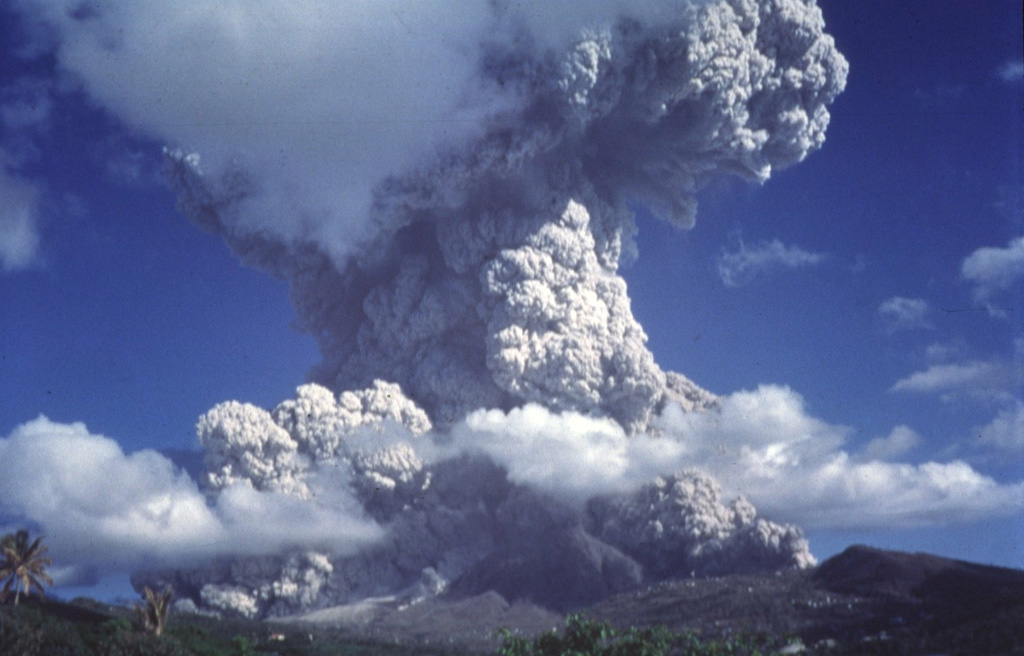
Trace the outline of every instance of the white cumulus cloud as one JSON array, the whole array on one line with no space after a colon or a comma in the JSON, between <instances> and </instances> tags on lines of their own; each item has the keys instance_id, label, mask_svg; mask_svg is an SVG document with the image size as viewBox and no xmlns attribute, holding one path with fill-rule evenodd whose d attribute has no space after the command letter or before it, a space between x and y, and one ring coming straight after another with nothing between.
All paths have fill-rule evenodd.
<instances>
[{"instance_id":1,"label":"white cumulus cloud","mask_svg":"<svg viewBox=\"0 0 1024 656\"><path fill-rule=\"evenodd\" d=\"M861 461L888 461L905 454L911 451L921 444L921 438L913 429L904 425L899 425L892 429L888 436L872 439L860 452L858 456Z\"/></svg>"},{"instance_id":2,"label":"white cumulus cloud","mask_svg":"<svg viewBox=\"0 0 1024 656\"><path fill-rule=\"evenodd\" d=\"M312 503L286 495L258 491L248 486L233 486L208 502L195 483L163 456L149 449L127 455L113 439L90 433L83 423L61 424L42 416L15 428L8 437L0 439L0 515L22 518L42 528L56 564L69 572L195 562L214 555L276 553L291 546L330 546L334 549L353 549L378 537L380 529L344 504L345 499L332 499L333 504Z\"/></svg>"},{"instance_id":3,"label":"white cumulus cloud","mask_svg":"<svg viewBox=\"0 0 1024 656\"><path fill-rule=\"evenodd\" d=\"M826 255L806 251L794 245L785 245L779 240L763 241L750 248L740 239L732 249L723 251L718 259L717 265L720 278L726 286L737 287L748 283L758 277L778 269L796 269L819 265L825 261Z\"/></svg>"},{"instance_id":4,"label":"white cumulus cloud","mask_svg":"<svg viewBox=\"0 0 1024 656\"><path fill-rule=\"evenodd\" d=\"M858 453L858 460L863 462L878 461L890 461L918 447L921 443L921 436L908 426L897 426L885 437L877 437L868 442Z\"/></svg>"},{"instance_id":5,"label":"white cumulus cloud","mask_svg":"<svg viewBox=\"0 0 1024 656\"><path fill-rule=\"evenodd\" d=\"M696 413L685 413L670 405L655 422L655 433L629 437L614 423L569 412L555 413L535 405L508 412L476 412L453 430L453 448L483 452L510 471L510 478L572 502L592 495L637 490L656 476L693 467L712 473L730 494L741 494L750 499L764 517L814 528L890 528L967 521L1024 511L1024 483L1004 486L961 461L914 464L890 462L919 445L920 438L909 426L896 426L888 436L874 441L854 454L845 448L853 429L819 420L806 410L802 396L786 387L768 385L722 397L719 409Z\"/></svg>"},{"instance_id":6,"label":"white cumulus cloud","mask_svg":"<svg viewBox=\"0 0 1024 656\"><path fill-rule=\"evenodd\" d=\"M699 447L689 458L718 477L726 489L746 495L764 515L778 521L794 521L805 527L830 528L877 527L941 524L1024 512L1024 483L1003 485L961 461L910 464L856 458L841 447L852 431L846 427L829 424L807 414L802 397L786 387L762 386L756 390L736 393L723 399L721 412L667 417L666 430ZM890 443L913 441L900 427L890 437Z\"/></svg>"},{"instance_id":7,"label":"white cumulus cloud","mask_svg":"<svg viewBox=\"0 0 1024 656\"><path fill-rule=\"evenodd\" d=\"M686 446L681 442L642 435L631 437L613 420L589 417L573 412L555 413L534 403L507 412L496 410L474 412L452 430L452 447L462 451L483 453L507 469L511 480L540 489L566 500L581 502L592 496L628 491L652 480L660 474L684 467Z\"/></svg>"}]
</instances>

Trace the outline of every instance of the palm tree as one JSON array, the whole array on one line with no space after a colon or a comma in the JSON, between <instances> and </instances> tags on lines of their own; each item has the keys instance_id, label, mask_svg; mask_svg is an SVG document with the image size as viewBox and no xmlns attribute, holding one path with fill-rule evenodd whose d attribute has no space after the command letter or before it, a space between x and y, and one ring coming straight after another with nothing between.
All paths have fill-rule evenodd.
<instances>
[{"instance_id":1,"label":"palm tree","mask_svg":"<svg viewBox=\"0 0 1024 656\"><path fill-rule=\"evenodd\" d=\"M43 582L52 586L53 582L44 569L53 562L50 558L45 556L48 547L41 545L42 536L30 544L28 531L20 530L15 533L5 535L0 541L0 549L2 549L2 560L0 560L0 580L7 580L0 594L0 601L5 601L13 587L15 591L15 606L19 603L21 593L23 591L30 596L33 585L44 598Z\"/></svg>"},{"instance_id":2,"label":"palm tree","mask_svg":"<svg viewBox=\"0 0 1024 656\"><path fill-rule=\"evenodd\" d=\"M155 593L148 585L143 589L144 603L137 606L136 610L140 617L144 628L159 638L162 634L173 594L171 586L167 585L162 593Z\"/></svg>"}]
</instances>

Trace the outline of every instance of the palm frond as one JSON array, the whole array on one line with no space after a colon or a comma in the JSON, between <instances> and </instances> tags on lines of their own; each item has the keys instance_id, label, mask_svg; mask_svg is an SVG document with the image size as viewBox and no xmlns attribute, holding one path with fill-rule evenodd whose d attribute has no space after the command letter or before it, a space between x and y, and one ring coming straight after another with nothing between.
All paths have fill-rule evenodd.
<instances>
[{"instance_id":1,"label":"palm frond","mask_svg":"<svg viewBox=\"0 0 1024 656\"><path fill-rule=\"evenodd\" d=\"M135 608L144 629L152 632L159 637L162 633L173 596L173 588L168 584L162 592L156 593L148 586L143 588L144 602Z\"/></svg>"},{"instance_id":2,"label":"palm frond","mask_svg":"<svg viewBox=\"0 0 1024 656\"><path fill-rule=\"evenodd\" d=\"M19 600L21 592L31 595L33 586L39 591L40 595L45 596L42 583L53 584L52 578L45 572L46 567L52 564L52 559L45 556L48 549L42 542L43 538L40 536L30 543L28 531L22 529L13 534L4 535L0 540L0 547L3 553L3 559L0 563L0 579L6 579L0 598L5 601L13 586L15 590L15 605Z\"/></svg>"}]
</instances>

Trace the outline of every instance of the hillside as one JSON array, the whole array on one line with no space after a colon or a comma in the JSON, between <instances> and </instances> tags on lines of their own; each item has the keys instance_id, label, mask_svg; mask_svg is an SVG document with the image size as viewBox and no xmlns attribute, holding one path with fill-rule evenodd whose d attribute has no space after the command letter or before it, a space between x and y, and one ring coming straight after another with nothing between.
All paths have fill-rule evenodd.
<instances>
[{"instance_id":1,"label":"hillside","mask_svg":"<svg viewBox=\"0 0 1024 656\"><path fill-rule=\"evenodd\" d=\"M965 654L1024 652L1024 571L986 566L924 554L902 553L855 545L814 569L763 575L743 575L669 581L610 597L582 612L618 627L662 625L675 632L693 631L708 639L746 633L799 636L805 645L850 644L853 653L861 653L872 640L894 649L897 641L921 646L906 653L928 653L925 646L944 651L963 642ZM397 600L383 600L371 607L340 607L280 621L318 626L342 626L366 636L387 637L400 636L435 642L453 640L482 650L497 643L484 627L511 626L528 635L556 622L557 616L529 603L509 604L493 593L471 598L439 597L408 606ZM981 637L996 641L987 648Z\"/></svg>"},{"instance_id":2,"label":"hillside","mask_svg":"<svg viewBox=\"0 0 1024 656\"><path fill-rule=\"evenodd\" d=\"M614 596L581 612L590 617L620 627L663 625L675 633L693 632L711 647L698 653L717 653L707 642L761 634L770 635L777 646L798 638L808 654L964 654L1024 654L1024 571L988 566L923 554L911 554L854 546L813 569L772 574L669 581ZM130 610L86 600L68 602L32 600L20 607L0 606L0 656L46 654L148 654L228 656L234 654L387 654L491 653L500 645L494 630L506 626L521 635L535 635L563 624L563 616L524 601L512 604L493 592L475 596L446 595L420 601L383 598L267 622L212 618L180 613L172 615L167 639L159 641L132 630Z\"/></svg>"}]
</instances>

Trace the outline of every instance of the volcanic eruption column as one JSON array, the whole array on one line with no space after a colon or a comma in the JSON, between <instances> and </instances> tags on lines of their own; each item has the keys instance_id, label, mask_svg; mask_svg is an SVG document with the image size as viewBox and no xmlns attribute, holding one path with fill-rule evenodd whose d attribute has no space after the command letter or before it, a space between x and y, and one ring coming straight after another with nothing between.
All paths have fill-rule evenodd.
<instances>
[{"instance_id":1,"label":"volcanic eruption column","mask_svg":"<svg viewBox=\"0 0 1024 656\"><path fill-rule=\"evenodd\" d=\"M481 571L502 571L502 555L530 542L516 536L546 532L570 551L585 542L600 545L593 583L570 598L548 598L536 590L504 591L564 606L584 602L648 577L813 563L798 530L756 519L753 507L741 499L726 506L715 481L693 470L657 481L629 497L593 499L581 514L508 481L493 465L469 456L441 458L448 431L477 409L511 410L538 403L549 411L612 419L633 439L656 439L644 433L669 403L690 411L714 411L717 399L681 375L659 369L633 316L619 264L635 255L633 201L681 229L694 225L697 192L715 177L729 174L759 182L822 146L829 117L827 107L846 84L847 62L836 50L813 0L720 0L627 10L564 43L532 36L526 18L480 44L478 84L495 98L474 130L375 186L364 238L343 253L317 236L323 231L277 233L247 219L246 212L264 191L259 177L242 165L205 172L200 154L169 149L166 168L183 212L201 227L219 234L243 261L288 281L300 326L316 338L323 358L306 386L271 412L236 402L220 404L201 418L197 429L208 456L210 493L236 483L316 500L327 469L336 470L372 517L389 528L388 538L359 556L330 559L325 549L223 563L202 572L177 572L178 588L211 606L251 614L282 613L414 585L437 588L457 579L503 588ZM507 18L515 12L496 2L490 10Z\"/></svg>"}]
</instances>

